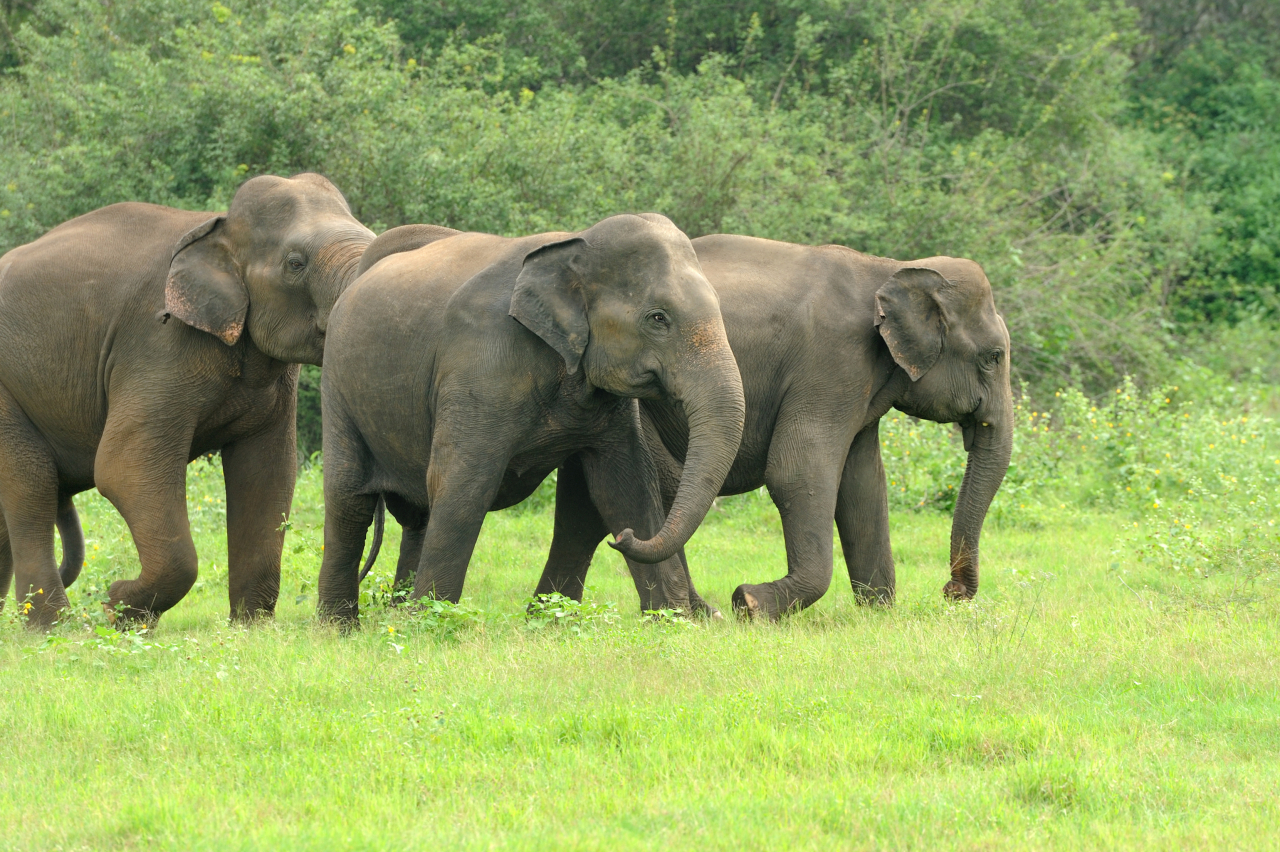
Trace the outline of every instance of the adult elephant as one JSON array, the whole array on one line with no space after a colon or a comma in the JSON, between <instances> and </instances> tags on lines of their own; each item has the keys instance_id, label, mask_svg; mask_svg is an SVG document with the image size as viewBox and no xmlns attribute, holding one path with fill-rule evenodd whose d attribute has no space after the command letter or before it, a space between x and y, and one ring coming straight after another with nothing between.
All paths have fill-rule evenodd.
<instances>
[{"instance_id":1,"label":"adult elephant","mask_svg":"<svg viewBox=\"0 0 1280 852\"><path fill-rule=\"evenodd\" d=\"M706 280L688 238L663 216L613 216L578 234L552 233L514 239L475 233L446 235L419 248L384 256L341 297L331 317L323 393L325 477L325 549L319 584L320 615L348 622L358 617L358 568L365 535L380 496L405 529L400 566L414 565L414 595L458 601L471 555L486 512L515 504L529 495L549 472L574 456L584 482L584 495L637 574L642 608L690 605L686 574L675 555L708 511L738 448L744 415L742 385L724 331L716 295ZM689 425L687 461L665 518L655 470L643 443L636 398L668 401L686 412ZM407 241L389 231L386 240Z\"/></svg>"},{"instance_id":2,"label":"adult elephant","mask_svg":"<svg viewBox=\"0 0 1280 852\"><path fill-rule=\"evenodd\" d=\"M895 579L888 524L887 494L878 433L879 420L891 407L921 419L961 424L968 461L954 514L950 550L951 577L943 591L949 598L970 599L979 587L979 537L987 510L1003 479L1010 459L1012 423L1008 332L994 305L990 284L978 263L944 256L906 262L866 255L840 246L810 247L735 235L711 235L692 241L702 267L721 299L724 324L743 379L747 408L742 444L720 494L731 495L766 486L781 514L788 561L788 575L769 583L739 585L732 596L735 609L768 618L811 605L825 593L832 577L834 517L854 591L862 600L891 601ZM572 471L562 471L558 482L555 539L537 591L580 596L592 555L606 529L582 499L583 483ZM641 406L650 449L659 464L667 500L686 454L688 422L679 407L662 400L645 400Z\"/></svg>"},{"instance_id":3,"label":"adult elephant","mask_svg":"<svg viewBox=\"0 0 1280 852\"><path fill-rule=\"evenodd\" d=\"M71 496L94 486L115 505L129 525L141 563L140 577L111 584L108 602L126 617L151 622L181 599L196 580L197 560L186 511L185 466L198 455L221 450L227 497L229 595L233 618L270 614L277 599L283 535L281 520L289 512L296 471L295 418L298 363L321 364L329 310L351 279L373 234L353 217L340 191L318 174L301 174L291 179L258 176L240 186L226 214L193 212L140 203L119 203L79 217L0 257L0 602L13 578L32 625L49 625L67 601L65 589L78 575L84 550ZM55 517L66 555L60 571L52 548Z\"/></svg>"}]
</instances>

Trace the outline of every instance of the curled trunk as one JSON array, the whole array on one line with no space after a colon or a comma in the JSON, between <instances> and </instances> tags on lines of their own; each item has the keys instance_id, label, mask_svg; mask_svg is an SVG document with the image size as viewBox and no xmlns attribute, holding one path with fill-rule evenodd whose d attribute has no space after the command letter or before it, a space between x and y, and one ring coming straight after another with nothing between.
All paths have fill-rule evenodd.
<instances>
[{"instance_id":1,"label":"curled trunk","mask_svg":"<svg viewBox=\"0 0 1280 852\"><path fill-rule=\"evenodd\" d=\"M651 564L663 561L676 554L696 530L718 494L738 452L745 418L745 404L738 367L726 343L710 369L699 369L687 388L673 395L682 402L688 422L689 444L679 486L673 504L660 531L649 540L637 540L630 529L625 530L611 545L636 562Z\"/></svg>"}]
</instances>

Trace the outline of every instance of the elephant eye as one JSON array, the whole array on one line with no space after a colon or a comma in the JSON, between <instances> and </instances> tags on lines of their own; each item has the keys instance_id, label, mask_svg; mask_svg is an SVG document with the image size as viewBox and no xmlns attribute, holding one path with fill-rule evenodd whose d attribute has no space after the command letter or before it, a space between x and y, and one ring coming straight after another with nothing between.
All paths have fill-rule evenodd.
<instances>
[{"instance_id":1,"label":"elephant eye","mask_svg":"<svg viewBox=\"0 0 1280 852\"><path fill-rule=\"evenodd\" d=\"M306 261L299 255L295 254L288 257L287 264L290 270L296 272L301 271L306 265Z\"/></svg>"},{"instance_id":2,"label":"elephant eye","mask_svg":"<svg viewBox=\"0 0 1280 852\"><path fill-rule=\"evenodd\" d=\"M981 361L982 368L986 370L993 370L998 366L1004 353L999 349L994 349L985 354Z\"/></svg>"},{"instance_id":3,"label":"elephant eye","mask_svg":"<svg viewBox=\"0 0 1280 852\"><path fill-rule=\"evenodd\" d=\"M662 311L653 311L647 316L651 321L656 324L663 327L669 327L670 321L666 313Z\"/></svg>"}]
</instances>

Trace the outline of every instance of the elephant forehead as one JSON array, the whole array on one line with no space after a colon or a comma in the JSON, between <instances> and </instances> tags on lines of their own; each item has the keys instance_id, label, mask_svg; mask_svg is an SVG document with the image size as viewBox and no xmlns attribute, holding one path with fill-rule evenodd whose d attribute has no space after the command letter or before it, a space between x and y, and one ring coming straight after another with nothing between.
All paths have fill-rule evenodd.
<instances>
[{"instance_id":1,"label":"elephant forehead","mask_svg":"<svg viewBox=\"0 0 1280 852\"><path fill-rule=\"evenodd\" d=\"M934 257L914 262L910 265L927 267L935 270L950 282L958 287L965 295L980 298L991 295L991 286L981 266L975 262L966 258Z\"/></svg>"},{"instance_id":2,"label":"elephant forehead","mask_svg":"<svg viewBox=\"0 0 1280 852\"><path fill-rule=\"evenodd\" d=\"M663 258L669 265L674 257L682 255L697 262L692 245L685 234L667 220L655 221L633 215L625 214L606 219L585 231L581 235L594 250L614 256L644 256L648 258Z\"/></svg>"},{"instance_id":3,"label":"elephant forehead","mask_svg":"<svg viewBox=\"0 0 1280 852\"><path fill-rule=\"evenodd\" d=\"M236 193L229 210L229 219L247 221L258 227L275 225L283 226L297 219L324 214L336 214L353 221L344 198L331 184L323 185L312 182L277 178L250 186L260 179L256 178L241 187Z\"/></svg>"}]
</instances>

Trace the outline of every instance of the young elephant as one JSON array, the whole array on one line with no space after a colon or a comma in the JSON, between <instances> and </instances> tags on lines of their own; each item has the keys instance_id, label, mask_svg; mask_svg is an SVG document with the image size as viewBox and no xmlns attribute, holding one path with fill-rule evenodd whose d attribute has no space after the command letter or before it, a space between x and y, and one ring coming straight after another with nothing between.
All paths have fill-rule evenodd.
<instances>
[{"instance_id":1,"label":"young elephant","mask_svg":"<svg viewBox=\"0 0 1280 852\"><path fill-rule=\"evenodd\" d=\"M332 314L323 390L326 522L319 595L321 615L349 622L358 616L358 563L379 494L405 530L401 564L415 558L414 596L458 600L484 515L525 499L549 472L576 454L588 500L637 573L641 563L659 563L653 583L638 583L643 608L690 605L685 573L675 554L709 509L737 450L744 414L741 381L724 332L717 297L703 275L687 237L662 216L614 216L578 234L547 234L515 239L472 233L458 234L382 258L343 295ZM655 472L645 450L635 397L681 405L690 422L687 462L665 521Z\"/></svg>"},{"instance_id":2,"label":"young elephant","mask_svg":"<svg viewBox=\"0 0 1280 852\"><path fill-rule=\"evenodd\" d=\"M951 598L971 598L978 589L978 544L984 517L1009 465L1012 431L1009 337L982 269L973 261L944 257L905 262L869 256L838 246L809 247L733 235L712 235L692 241L705 273L721 297L724 322L746 392L747 418L740 450L720 493L737 494L766 485L781 514L788 560L788 576L769 583L740 585L733 594L734 609L769 618L816 602L829 587L833 562L831 524L834 516L854 591L863 600L891 601L896 587L888 526L887 492L878 436L878 420L892 407L918 418L961 424L968 463L955 510L951 541L951 578L943 591ZM556 534L538 591L580 596L589 561L606 528L581 499L581 480L563 469L558 481ZM659 465L667 500L680 470L688 427L683 412L663 400L645 400L641 406L649 447Z\"/></svg>"},{"instance_id":3,"label":"young elephant","mask_svg":"<svg viewBox=\"0 0 1280 852\"><path fill-rule=\"evenodd\" d=\"M67 601L64 590L78 575L84 550L71 496L94 486L116 506L130 527L141 563L140 578L111 584L109 597L129 617L152 622L184 596L197 578L197 558L187 520L184 466L196 456L220 449L226 483L231 615L239 618L272 613L277 598L283 535L280 521L289 512L296 470L295 421L297 363L321 363L328 311L351 279L373 234L354 219L341 193L320 175L302 174L291 179L257 176L239 188L226 215L192 212L139 203L117 204L77 217L0 259L0 603L13 576L32 625L49 625ZM56 517L66 556L61 571L55 561L52 534Z\"/></svg>"}]
</instances>

